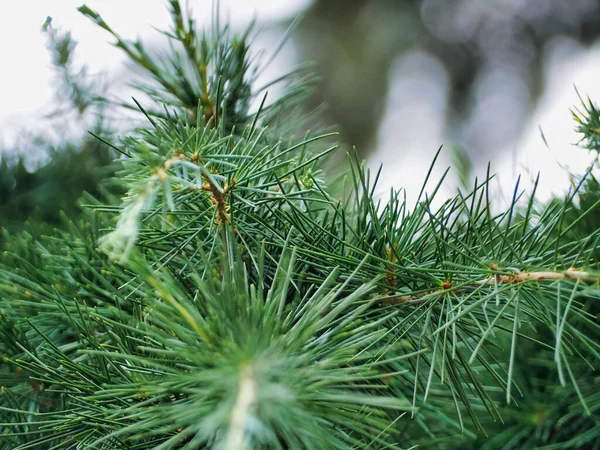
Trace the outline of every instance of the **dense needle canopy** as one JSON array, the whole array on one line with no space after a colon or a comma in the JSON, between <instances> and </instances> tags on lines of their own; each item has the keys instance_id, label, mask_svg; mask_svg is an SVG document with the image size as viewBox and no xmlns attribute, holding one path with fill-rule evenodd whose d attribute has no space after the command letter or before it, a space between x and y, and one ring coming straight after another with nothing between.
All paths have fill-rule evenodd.
<instances>
[{"instance_id":1,"label":"dense needle canopy","mask_svg":"<svg viewBox=\"0 0 600 450\"><path fill-rule=\"evenodd\" d=\"M510 206L503 211L492 202L490 171L468 191L432 207L442 180L425 179L416 204L408 204L401 190L392 190L386 199L376 195L379 172L372 173L350 152L346 173L327 172L327 156L338 150L331 133L310 132L298 106L313 81L298 71L277 81L288 83L280 98L270 101L255 79L262 67L251 51L252 28L237 36L215 18L213 31L202 33L176 0L168 1L174 27L165 33L173 44L167 54L149 54L140 41L128 42L86 5L79 10L108 32L148 81L139 87L149 104L136 103L146 125L109 144L120 154L117 180L127 194L122 199L85 197L83 219L65 220L65 228L35 239L26 232L8 234L0 268L0 384L0 449L336 449L467 448L598 448L600 403L594 370L600 359L598 323L598 232L594 220L599 197L593 166L566 197L542 205L517 185ZM589 149L596 151L593 125L600 115L591 101L576 115Z\"/></svg>"}]
</instances>

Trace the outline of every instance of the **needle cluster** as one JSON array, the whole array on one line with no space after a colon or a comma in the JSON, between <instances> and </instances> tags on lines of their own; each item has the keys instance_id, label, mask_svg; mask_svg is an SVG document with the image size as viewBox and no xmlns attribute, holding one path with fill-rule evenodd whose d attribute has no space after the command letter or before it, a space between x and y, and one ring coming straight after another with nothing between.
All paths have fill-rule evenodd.
<instances>
[{"instance_id":1,"label":"needle cluster","mask_svg":"<svg viewBox=\"0 0 600 450\"><path fill-rule=\"evenodd\" d=\"M335 449L484 448L596 448L600 434L597 368L600 363L598 228L582 232L582 225L597 215L597 200L585 208L578 201L591 175L587 174L565 198L542 205L517 185L509 207L499 211L492 201L490 171L470 189L433 207L442 179L431 180L431 170L414 205L395 189L384 199L376 195L379 172L372 173L350 153L347 172L335 177L326 172L324 162L337 148L330 134L301 132L306 123L294 112L311 79L293 81L277 100L267 104L264 88L256 88L256 69L249 50L250 30L236 37L216 19L213 33L201 33L177 0L168 1L174 28L165 33L174 45L166 56L150 55L141 43L125 41L94 11L84 6L79 10L111 34L121 48L150 80L140 89L165 111L137 104L147 123L112 145L121 154L119 179L128 194L116 203L87 197L85 217L41 239L9 234L0 266L0 449L274 449Z\"/></svg>"}]
</instances>

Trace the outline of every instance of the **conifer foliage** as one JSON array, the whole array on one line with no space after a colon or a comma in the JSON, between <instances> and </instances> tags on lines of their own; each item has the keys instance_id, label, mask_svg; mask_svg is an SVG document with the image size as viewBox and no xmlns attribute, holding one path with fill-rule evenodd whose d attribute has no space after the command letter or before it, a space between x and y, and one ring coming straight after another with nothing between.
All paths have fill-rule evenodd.
<instances>
[{"instance_id":1,"label":"conifer foliage","mask_svg":"<svg viewBox=\"0 0 600 450\"><path fill-rule=\"evenodd\" d=\"M167 55L150 55L141 43L125 41L94 11L84 5L80 10L108 32L148 79L140 88L154 104L137 106L146 116L146 125L112 145L121 153L119 179L128 194L118 203L87 196L85 218L67 222L64 230L39 238L8 234L0 268L0 429L1 449L407 449L419 445L425 448L600 448L600 400L595 369L600 364L598 234L596 227L581 227L597 217L597 200L578 202L589 183L584 177L566 198L543 205L517 187L510 207L501 212L491 203L490 174L434 209L432 202L443 180L426 179L417 203L409 205L400 191L391 191L388 200L376 199L378 173L372 174L351 153L348 172L337 177L323 172L323 162L336 148L331 135L308 132L296 107L313 81L296 73L277 81L289 83L277 100L266 102L266 87L255 86L260 68L251 51L252 29L236 36L215 18L213 32L201 33L177 0L168 1L174 27L165 33L173 45ZM593 104L577 117L585 133L600 117Z\"/></svg>"}]
</instances>

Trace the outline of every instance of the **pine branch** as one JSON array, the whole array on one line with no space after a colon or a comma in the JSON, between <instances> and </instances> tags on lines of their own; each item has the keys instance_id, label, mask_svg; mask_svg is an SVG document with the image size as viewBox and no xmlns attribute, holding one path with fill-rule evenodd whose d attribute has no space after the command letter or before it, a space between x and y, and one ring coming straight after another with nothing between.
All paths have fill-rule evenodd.
<instances>
[{"instance_id":1,"label":"pine branch","mask_svg":"<svg viewBox=\"0 0 600 450\"><path fill-rule=\"evenodd\" d=\"M449 290L459 291L471 290L481 285L514 284L531 281L539 282L544 281L578 280L593 284L600 283L600 276L576 269L571 267L565 271L559 272L546 271L530 272L519 272L512 274L505 275L497 274L495 276L480 280L473 281L472 285L465 285L464 283L453 289L452 283L448 281L443 282L439 290L434 290L421 294L399 296L379 299L379 303L387 305L410 304L417 304L443 295ZM497 271L497 266L493 265L490 269Z\"/></svg>"},{"instance_id":2,"label":"pine branch","mask_svg":"<svg viewBox=\"0 0 600 450\"><path fill-rule=\"evenodd\" d=\"M151 116L166 119L171 118L167 110L172 108L191 125L209 124L213 127L222 126L229 131L235 128L242 128L254 120L254 113L249 110L253 99L263 99L262 114L266 121L273 121L284 111L306 98L315 78L294 79L303 69L299 68L260 88L254 90L259 74L268 66L287 39L288 33L277 47L273 55L261 65L259 61L251 61L248 44L252 39L254 24L250 25L240 36L233 36L227 25L221 26L215 18L212 33L199 33L190 11L185 12L178 0L169 0L169 10L173 24L172 30L160 32L169 40L169 52L165 54L151 54L141 41L129 41L123 38L107 24L100 14L83 4L78 10L115 38L115 46L123 51L137 68L147 75L140 83L135 83L133 87L144 93L157 103L160 109L148 111ZM275 83L290 83L282 96L268 105L263 104L267 89ZM151 78L154 82L149 84L145 78ZM131 105L120 103L130 109Z\"/></svg>"},{"instance_id":3,"label":"pine branch","mask_svg":"<svg viewBox=\"0 0 600 450\"><path fill-rule=\"evenodd\" d=\"M300 140L287 132L300 121L277 126L276 113L288 117L298 93L249 113L254 70L248 60L247 33L235 40L226 27L201 35L176 0L168 2L174 28L167 34L181 46L168 59L151 56L139 42L126 42L96 13L83 5L81 11L114 36L119 46L155 81L144 90L160 103L177 110L160 116L137 105L150 123L120 141L122 170L118 174L128 191L120 203L102 204L90 198L85 220L45 237L11 236L0 266L0 368L0 444L2 449L122 448L127 449L307 449L404 448L418 444L430 449L481 443L482 430L499 431L485 441L505 448L593 446L600 406L593 369L600 359L598 312L598 226L583 234L579 228L597 213L598 199L576 204L591 177L587 173L565 198L543 205L516 186L510 207L497 212L490 199L490 174L436 208L431 204L444 180L431 180L431 169L415 205L408 205L401 191L392 190L387 200L375 198L380 171L372 173L351 154L349 170L336 185L322 170L323 162L337 147L329 142L331 134L308 133ZM557 424L568 424L579 436L569 438ZM528 422L516 418L519 410L534 417ZM508 429L497 429L507 413ZM543 403L555 394L559 405ZM540 415L539 402L547 406L547 415Z\"/></svg>"}]
</instances>

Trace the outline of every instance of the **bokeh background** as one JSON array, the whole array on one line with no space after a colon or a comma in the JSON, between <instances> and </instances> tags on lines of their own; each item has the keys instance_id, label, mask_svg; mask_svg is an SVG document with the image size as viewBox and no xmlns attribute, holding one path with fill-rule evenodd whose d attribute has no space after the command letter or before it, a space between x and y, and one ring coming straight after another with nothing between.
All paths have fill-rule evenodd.
<instances>
[{"instance_id":1,"label":"bokeh background","mask_svg":"<svg viewBox=\"0 0 600 450\"><path fill-rule=\"evenodd\" d=\"M498 192L510 196L519 173L524 176L524 187L541 171L540 198L545 199L570 187L568 172L583 173L592 156L573 146L577 141L570 109L580 103L575 90L600 102L600 0L221 0L220 7L233 28L242 30L254 17L262 30L254 46L272 50L295 17L302 15L302 20L263 78L273 78L309 60L321 80L307 108L325 104L319 120L340 130L340 139L348 148L354 146L374 169L383 163L380 191L385 192L390 186L407 188L409 199L418 189L438 147L444 145L435 174L441 174L446 166L454 163L463 169L453 171L444 188L449 195L461 182L460 174L484 176L488 160L497 174ZM134 79L122 53L111 45L109 36L76 11L79 1L61 0L0 1L0 62L0 150L3 160L0 175L0 216L5 224L18 208L31 212L45 204L53 212L71 185L73 196L95 184L91 169L104 162L84 153L92 145L85 138L87 130L98 125L96 115L68 109L69 98L61 97L61 79L48 46L48 34L40 32L46 16L52 16L55 28L70 32L77 43L74 73L85 67L87 76L114 98L128 99L133 93L128 84ZM141 37L151 49L165 46L157 31L170 25L164 0L90 0L87 5L100 12L109 24L127 38ZM59 153L65 156L60 164L59 183L52 185L34 173ZM199 24L210 25L213 1L189 0ZM125 131L131 124L128 115L113 116L104 126ZM69 160L83 169L73 173ZM54 214L41 217L54 220ZM54 173L48 168L44 176Z\"/></svg>"}]
</instances>

